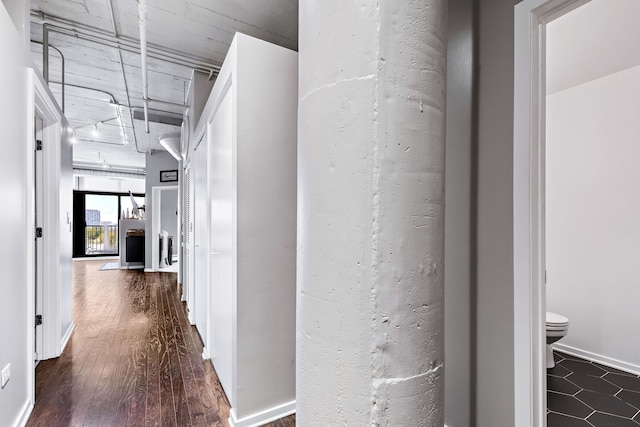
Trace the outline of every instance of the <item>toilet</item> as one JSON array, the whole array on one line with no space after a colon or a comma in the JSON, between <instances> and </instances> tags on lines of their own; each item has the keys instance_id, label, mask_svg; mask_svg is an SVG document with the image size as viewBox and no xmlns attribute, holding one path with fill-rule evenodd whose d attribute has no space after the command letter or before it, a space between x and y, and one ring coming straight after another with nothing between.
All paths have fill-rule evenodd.
<instances>
[{"instance_id":1,"label":"toilet","mask_svg":"<svg viewBox=\"0 0 640 427\"><path fill-rule=\"evenodd\" d=\"M546 356L546 365L547 369L553 368L555 365L551 344L561 339L567 334L569 325L569 319L561 315L551 312L546 312L546 339L547 343Z\"/></svg>"}]
</instances>

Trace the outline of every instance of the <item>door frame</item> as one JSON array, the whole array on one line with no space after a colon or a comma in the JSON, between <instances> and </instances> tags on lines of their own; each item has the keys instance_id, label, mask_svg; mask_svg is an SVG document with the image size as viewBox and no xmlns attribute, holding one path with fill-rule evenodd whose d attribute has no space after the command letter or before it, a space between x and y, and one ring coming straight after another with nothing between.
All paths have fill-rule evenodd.
<instances>
[{"instance_id":1,"label":"door frame","mask_svg":"<svg viewBox=\"0 0 640 427\"><path fill-rule=\"evenodd\" d=\"M194 225L194 206L193 173L190 161L184 169L184 194L183 192L185 210L182 217L185 233L184 246L185 244L187 254L184 267L185 271L184 276L186 279L183 288L184 300L186 301L188 312L188 319L191 325L195 325L194 304L195 285L194 274L194 237L193 233Z\"/></svg>"},{"instance_id":2,"label":"door frame","mask_svg":"<svg viewBox=\"0 0 640 427\"><path fill-rule=\"evenodd\" d=\"M44 167L43 150L37 150L34 143L33 149L34 157L34 184L33 188L34 200L34 227L40 227L44 228ZM41 314L43 309L44 301L43 297L44 289L44 257L45 253L44 248L49 237L44 235L40 238L34 237L34 292L35 306L34 311L35 315ZM34 357L37 364L43 352L43 327L38 328L35 324ZM34 124L35 124L33 141L43 140L44 136L43 132L45 123L37 111L35 111Z\"/></svg>"},{"instance_id":3,"label":"door frame","mask_svg":"<svg viewBox=\"0 0 640 427\"><path fill-rule=\"evenodd\" d=\"M546 309L546 287L544 281L545 259L545 161L546 61L546 24L581 6L591 0L525 0L515 6L514 13L514 131L513 207L514 223L513 233L514 267L514 390L515 427L546 426L546 331L544 322Z\"/></svg>"},{"instance_id":4,"label":"door frame","mask_svg":"<svg viewBox=\"0 0 640 427\"><path fill-rule=\"evenodd\" d=\"M192 214L191 220L193 224L193 251L191 255L193 262L193 295L191 307L193 312L193 320L203 343L203 349L202 356L203 360L210 359L210 349L211 345L210 338L211 322L210 253L210 211L209 154L210 150L206 128L196 138L197 142L194 148L190 163L192 190ZM196 200L200 200L204 205L204 219L197 216ZM198 181L203 176L204 183L203 194L199 195L196 190ZM197 236L205 236L203 249L196 245ZM197 276L199 268L203 268L204 278ZM204 257L196 257L199 253L204 253ZM205 265L199 267L198 259ZM197 321L202 320L201 324ZM200 282L204 279L204 283Z\"/></svg>"},{"instance_id":5,"label":"door frame","mask_svg":"<svg viewBox=\"0 0 640 427\"><path fill-rule=\"evenodd\" d=\"M158 258L159 252L159 244L157 236L161 229L161 208L162 192L171 190L179 192L179 185L172 185L170 186L152 186L152 226L151 230L152 238L152 266L151 271L156 272L160 271ZM179 233L180 227L180 219L178 215L177 222L177 233ZM177 235L173 237L177 239Z\"/></svg>"},{"instance_id":6,"label":"door frame","mask_svg":"<svg viewBox=\"0 0 640 427\"><path fill-rule=\"evenodd\" d=\"M60 203L58 189L60 178L60 166L63 125L63 117L53 97L43 82L33 69L29 69L28 77L29 128L27 144L35 151L35 115L43 121L42 138L44 147L42 158L43 177L44 184L42 189L44 205L42 211L42 224L44 232L42 240L43 250L43 281L41 285L42 305L41 313L44 319L42 327L42 348L39 360L57 357L61 354L64 343L62 336L60 313L60 275L59 222ZM35 296L36 278L35 274L36 258L34 243L33 249L28 252L27 261L29 267L27 273L27 287L28 307L26 311L28 331L28 385L31 402L35 404L35 319L36 311ZM26 169L28 186L32 190L28 202L28 211L32 217L26 235L30 242L35 242L35 166L34 157L30 156Z\"/></svg>"}]
</instances>

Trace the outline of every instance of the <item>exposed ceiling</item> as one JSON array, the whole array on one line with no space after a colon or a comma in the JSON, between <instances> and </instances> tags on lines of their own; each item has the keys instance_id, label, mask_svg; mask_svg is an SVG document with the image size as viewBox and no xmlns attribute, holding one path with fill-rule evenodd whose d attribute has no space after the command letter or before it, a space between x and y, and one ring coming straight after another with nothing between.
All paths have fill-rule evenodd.
<instances>
[{"instance_id":1,"label":"exposed ceiling","mask_svg":"<svg viewBox=\"0 0 640 427\"><path fill-rule=\"evenodd\" d=\"M550 94L612 74L640 64L640 0L593 0L550 23L547 27L547 93Z\"/></svg>"},{"instance_id":2,"label":"exposed ceiling","mask_svg":"<svg viewBox=\"0 0 640 427\"><path fill-rule=\"evenodd\" d=\"M145 166L145 151L163 149L158 143L160 135L178 130L183 111L185 94L192 70L196 68L206 72L215 71L223 61L234 34L238 31L297 51L298 0L148 0L147 21L149 107L153 116L174 120L174 125L150 122L150 132L146 134L144 122L136 117L142 114L143 101L138 4L132 0L32 0L32 55L42 71L43 57L43 24L48 24L50 88L62 106L62 61L60 53L64 56L64 113L75 132L77 142L74 146L74 166L99 169L106 165L112 170L143 171Z\"/></svg>"}]
</instances>

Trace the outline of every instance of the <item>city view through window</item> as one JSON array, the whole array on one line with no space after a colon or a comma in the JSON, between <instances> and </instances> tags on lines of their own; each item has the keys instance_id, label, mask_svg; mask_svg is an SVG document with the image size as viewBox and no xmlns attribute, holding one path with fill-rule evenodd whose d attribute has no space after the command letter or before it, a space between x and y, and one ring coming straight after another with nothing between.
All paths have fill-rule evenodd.
<instances>
[{"instance_id":1,"label":"city view through window","mask_svg":"<svg viewBox=\"0 0 640 427\"><path fill-rule=\"evenodd\" d=\"M129 196L92 194L87 194L85 198L85 255L118 255L119 242L118 221L121 218L133 216L133 207ZM144 206L144 197L133 197L139 206Z\"/></svg>"}]
</instances>

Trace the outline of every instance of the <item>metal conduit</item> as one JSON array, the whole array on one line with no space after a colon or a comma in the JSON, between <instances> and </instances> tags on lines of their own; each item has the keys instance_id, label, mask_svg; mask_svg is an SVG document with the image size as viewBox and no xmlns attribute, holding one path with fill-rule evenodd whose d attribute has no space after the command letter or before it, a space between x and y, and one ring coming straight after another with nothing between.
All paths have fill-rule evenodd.
<instances>
[{"instance_id":1,"label":"metal conduit","mask_svg":"<svg viewBox=\"0 0 640 427\"><path fill-rule=\"evenodd\" d=\"M116 110L117 118L119 118L120 125L122 130L123 134L126 132L122 118L120 108L122 105L118 102L113 94L105 90L98 89L86 86L79 85L75 84L67 83L66 86L73 87L86 90L90 90L106 94L111 98L111 104L115 106ZM65 83L54 81L50 81L49 84L62 84L64 89Z\"/></svg>"},{"instance_id":2,"label":"metal conduit","mask_svg":"<svg viewBox=\"0 0 640 427\"><path fill-rule=\"evenodd\" d=\"M42 28L43 28L43 78L48 85L49 81L49 63L48 65L49 57L49 53L48 51L49 47L49 43L48 39L49 35L48 30L49 32L49 25L45 23Z\"/></svg>"},{"instance_id":3,"label":"metal conduit","mask_svg":"<svg viewBox=\"0 0 640 427\"><path fill-rule=\"evenodd\" d=\"M144 153L139 150L137 137L135 132L135 128L133 115L131 107L131 103L128 85L126 77L122 55L122 51L119 45L117 50L119 61L120 68L122 73L123 83L125 88L125 92L127 100L127 104L129 107L129 116L132 126L133 130L133 134L135 146L138 153ZM113 33L114 37L118 37L118 32L117 32L115 16L113 8L112 0L109 0L108 2ZM126 143L126 134L124 137Z\"/></svg>"},{"instance_id":4,"label":"metal conduit","mask_svg":"<svg viewBox=\"0 0 640 427\"><path fill-rule=\"evenodd\" d=\"M70 35L81 39L98 42L111 47L120 47L122 50L134 53L140 53L139 46L139 41L122 35L115 36L104 30L61 18L45 14L42 12L32 11L31 15L34 21L44 25L48 25L50 30L54 29L58 32ZM205 60L187 55L154 45L148 44L148 56L186 67L195 69L199 71L216 74L220 69L220 65L209 62Z\"/></svg>"},{"instance_id":5,"label":"metal conduit","mask_svg":"<svg viewBox=\"0 0 640 427\"><path fill-rule=\"evenodd\" d=\"M51 44L47 44L48 47L57 51L61 58L61 74L62 74L61 78L62 82L60 83L62 86L61 90L62 94L61 106L63 115L65 112L65 58L61 50ZM42 45L44 50L45 43L40 41L32 40L31 39L31 43L34 43ZM48 76L48 60L47 61L47 78ZM44 70L44 63L43 68ZM53 82L56 83L58 82ZM48 58L48 54L47 57Z\"/></svg>"}]
</instances>

